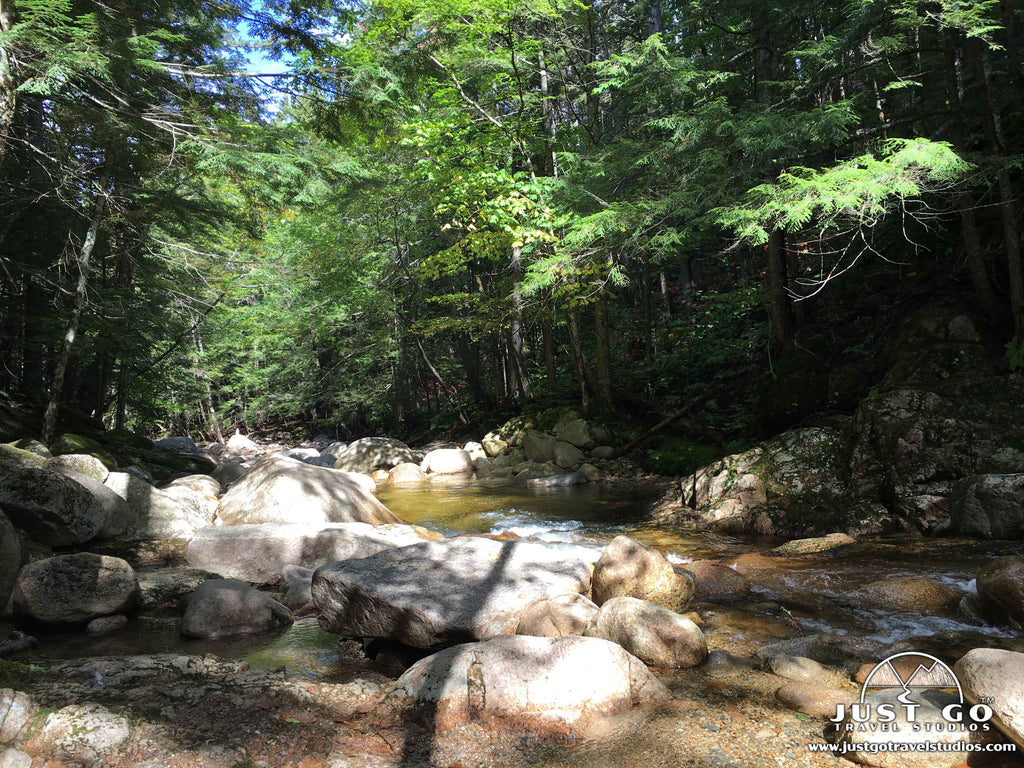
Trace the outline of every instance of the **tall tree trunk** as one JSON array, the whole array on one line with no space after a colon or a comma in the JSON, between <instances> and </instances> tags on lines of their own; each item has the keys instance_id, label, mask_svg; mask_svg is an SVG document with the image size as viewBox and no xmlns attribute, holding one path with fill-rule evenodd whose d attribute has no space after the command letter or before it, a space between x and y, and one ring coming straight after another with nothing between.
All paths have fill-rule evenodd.
<instances>
[{"instance_id":1,"label":"tall tree trunk","mask_svg":"<svg viewBox=\"0 0 1024 768\"><path fill-rule=\"evenodd\" d=\"M691 260L689 256L685 256L679 259L678 281L680 288L680 297L683 313L687 315L692 307L692 299L694 290L692 264Z\"/></svg>"},{"instance_id":2,"label":"tall tree trunk","mask_svg":"<svg viewBox=\"0 0 1024 768\"><path fill-rule=\"evenodd\" d=\"M597 406L601 412L610 413L614 411L614 400L611 369L611 360L606 298L602 293L597 299L594 304L596 347L596 392Z\"/></svg>"},{"instance_id":3,"label":"tall tree trunk","mask_svg":"<svg viewBox=\"0 0 1024 768\"><path fill-rule=\"evenodd\" d=\"M771 232L767 246L767 267L769 287L769 313L775 338L779 347L785 348L791 345L793 334L793 321L787 287L787 278L785 248L785 236L782 230L775 229Z\"/></svg>"},{"instance_id":4,"label":"tall tree trunk","mask_svg":"<svg viewBox=\"0 0 1024 768\"><path fill-rule=\"evenodd\" d=\"M513 311L510 332L510 370L513 387L513 396L516 401L524 400L528 390L524 372L522 328L523 301L520 286L522 276L521 247L517 244L512 247L511 262L511 269L513 277L513 290L512 297Z\"/></svg>"},{"instance_id":5,"label":"tall tree trunk","mask_svg":"<svg viewBox=\"0 0 1024 768\"><path fill-rule=\"evenodd\" d=\"M81 317L87 302L87 289L91 257L96 243L99 229L107 206L108 195L107 186L109 180L105 177L100 183L92 214L86 234L76 259L76 263L79 272L72 309L62 345L56 361L43 421L41 440L44 444L49 444L54 436L59 408L61 404L66 374Z\"/></svg>"},{"instance_id":6,"label":"tall tree trunk","mask_svg":"<svg viewBox=\"0 0 1024 768\"><path fill-rule=\"evenodd\" d=\"M590 411L590 402L588 381L589 376L584 356L580 344L577 318L574 309L565 309L569 342L573 361L574 369L580 392L581 408L584 415L588 415Z\"/></svg>"},{"instance_id":7,"label":"tall tree trunk","mask_svg":"<svg viewBox=\"0 0 1024 768\"><path fill-rule=\"evenodd\" d=\"M645 253L641 262L641 296L643 319L644 324L643 335L644 361L649 365L653 356L653 318L651 280L649 259Z\"/></svg>"}]
</instances>

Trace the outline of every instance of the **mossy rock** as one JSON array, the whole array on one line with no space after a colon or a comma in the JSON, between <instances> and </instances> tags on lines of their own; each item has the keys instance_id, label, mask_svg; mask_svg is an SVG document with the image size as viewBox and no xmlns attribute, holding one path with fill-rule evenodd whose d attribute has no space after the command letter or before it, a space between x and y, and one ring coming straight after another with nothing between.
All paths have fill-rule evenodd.
<instances>
[{"instance_id":1,"label":"mossy rock","mask_svg":"<svg viewBox=\"0 0 1024 768\"><path fill-rule=\"evenodd\" d=\"M0 443L0 470L7 472L17 469L34 468L40 467L45 463L46 459L36 453L21 449L9 444Z\"/></svg>"},{"instance_id":2,"label":"mossy rock","mask_svg":"<svg viewBox=\"0 0 1024 768\"><path fill-rule=\"evenodd\" d=\"M85 454L93 456L98 459L110 470L118 469L118 463L114 456L102 445L96 440L85 436L73 433L65 433L56 439L50 447L51 452L56 456L67 454Z\"/></svg>"}]
</instances>

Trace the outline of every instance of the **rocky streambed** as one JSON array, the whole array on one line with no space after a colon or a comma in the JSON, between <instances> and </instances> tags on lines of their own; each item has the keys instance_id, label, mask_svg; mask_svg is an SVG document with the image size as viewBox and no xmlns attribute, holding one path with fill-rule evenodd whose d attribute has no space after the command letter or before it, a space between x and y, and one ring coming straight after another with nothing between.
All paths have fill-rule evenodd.
<instances>
[{"instance_id":1,"label":"rocky streambed","mask_svg":"<svg viewBox=\"0 0 1024 768\"><path fill-rule=\"evenodd\" d=\"M993 696L1002 705L987 738L1005 744L1016 732L1015 708L1024 697L1024 677L1011 672L1024 643L1017 639L1011 602L998 600L1017 583L1014 544L912 537L852 539L843 535L794 542L654 526L642 520L649 496L601 484L553 490L465 480L433 486L383 489L377 500L411 525L263 523L205 528L176 548L141 546L120 553L135 564L140 594L126 624L101 635L36 630L40 644L1 663L0 765L239 766L696 765L840 765L849 760L807 748L835 741L828 718L856 699L866 667L900 651L923 651L952 664L973 651L1004 648L1011 656L982 660L975 673L984 686L994 664L1009 687ZM185 615L197 604L196 586L235 583L224 598L237 615L218 607L199 623L206 639L184 639ZM874 761L878 765L1018 765L1013 754L959 752L919 763ZM253 615L270 621L263 634L210 640L224 621L253 621ZM293 623L275 618L274 601L294 608Z\"/></svg>"}]
</instances>

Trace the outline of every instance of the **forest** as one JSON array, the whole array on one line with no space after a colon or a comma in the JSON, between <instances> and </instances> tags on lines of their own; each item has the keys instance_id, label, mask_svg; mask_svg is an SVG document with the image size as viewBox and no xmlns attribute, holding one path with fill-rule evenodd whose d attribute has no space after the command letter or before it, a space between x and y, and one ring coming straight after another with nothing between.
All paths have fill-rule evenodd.
<instances>
[{"instance_id":1,"label":"forest","mask_svg":"<svg viewBox=\"0 0 1024 768\"><path fill-rule=\"evenodd\" d=\"M377 433L414 439L499 422L515 414L569 405L587 414L652 424L672 415L676 435L719 450L777 431L818 413L849 411L878 377L878 353L906 312L928 304L953 304L974 314L1003 370L1024 366L1024 281L1020 251L1022 60L1014 0L774 0L642 0L261 0L0 0L0 401L36 413L44 443L67 413L118 428L216 438L237 429L346 437Z\"/></svg>"}]
</instances>

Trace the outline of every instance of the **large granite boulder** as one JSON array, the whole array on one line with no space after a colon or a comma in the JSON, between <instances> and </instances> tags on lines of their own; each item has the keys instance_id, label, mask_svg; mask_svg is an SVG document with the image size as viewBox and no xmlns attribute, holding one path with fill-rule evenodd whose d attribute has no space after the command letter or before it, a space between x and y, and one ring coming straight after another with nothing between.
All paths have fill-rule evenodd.
<instances>
[{"instance_id":1,"label":"large granite boulder","mask_svg":"<svg viewBox=\"0 0 1024 768\"><path fill-rule=\"evenodd\" d=\"M226 525L269 523L293 523L362 522L377 524L402 522L362 486L345 473L315 466L279 455L268 455L259 459L245 475L234 483L221 500L220 517Z\"/></svg>"},{"instance_id":2,"label":"large granite boulder","mask_svg":"<svg viewBox=\"0 0 1024 768\"><path fill-rule=\"evenodd\" d=\"M97 617L125 613L131 610L138 600L139 586L135 572L127 562L119 558L88 553L67 554L32 562L21 569L14 586L14 605L16 613L38 623L50 625L68 625L85 624Z\"/></svg>"},{"instance_id":3,"label":"large granite boulder","mask_svg":"<svg viewBox=\"0 0 1024 768\"><path fill-rule=\"evenodd\" d=\"M6 516L0 511L0 612L2 612L10 597L19 571L21 567L21 550L20 541L16 530Z\"/></svg>"},{"instance_id":4,"label":"large granite boulder","mask_svg":"<svg viewBox=\"0 0 1024 768\"><path fill-rule=\"evenodd\" d=\"M567 422L560 423L556 426L555 433L558 439L568 443L580 449L588 450L594 447L596 443L591 433L589 425L584 419L578 418Z\"/></svg>"},{"instance_id":5,"label":"large granite boulder","mask_svg":"<svg viewBox=\"0 0 1024 768\"><path fill-rule=\"evenodd\" d=\"M96 535L96 539L106 539L120 536L131 526L135 519L132 509L126 500L105 484L90 476L80 474L76 471L68 467L55 466L54 470L66 476L85 488L93 498L105 511L105 524Z\"/></svg>"},{"instance_id":6,"label":"large granite boulder","mask_svg":"<svg viewBox=\"0 0 1024 768\"><path fill-rule=\"evenodd\" d=\"M676 571L668 560L662 554L642 543L622 535L615 537L604 549L594 568L592 589L594 602L600 605L612 598L626 596L649 601L673 611L682 612L687 608L695 592L696 580L690 573Z\"/></svg>"},{"instance_id":7,"label":"large granite boulder","mask_svg":"<svg viewBox=\"0 0 1024 768\"><path fill-rule=\"evenodd\" d=\"M522 447L527 459L534 462L540 463L553 462L555 457L555 450L558 439L537 430L529 429L524 432L522 440Z\"/></svg>"},{"instance_id":8,"label":"large granite boulder","mask_svg":"<svg viewBox=\"0 0 1024 768\"><path fill-rule=\"evenodd\" d=\"M403 463L394 467L389 471L388 478L388 482L393 485L416 485L421 484L427 481L426 475L419 465L412 463Z\"/></svg>"},{"instance_id":9,"label":"large granite boulder","mask_svg":"<svg viewBox=\"0 0 1024 768\"><path fill-rule=\"evenodd\" d=\"M851 527L857 521L854 511L846 496L848 438L842 431L829 428L803 428L786 432L746 452L726 457L701 469L692 477L684 478L682 485L683 494L693 510L681 512L700 524L727 531L788 535L824 532Z\"/></svg>"},{"instance_id":10,"label":"large granite boulder","mask_svg":"<svg viewBox=\"0 0 1024 768\"><path fill-rule=\"evenodd\" d=\"M979 570L976 581L976 590L983 604L985 613L992 616L995 620L1007 623L1016 628L1024 628L1024 556L1003 556L988 562Z\"/></svg>"},{"instance_id":11,"label":"large granite boulder","mask_svg":"<svg viewBox=\"0 0 1024 768\"><path fill-rule=\"evenodd\" d=\"M471 475L474 470L473 459L469 452L459 449L442 448L429 451L420 464L420 468L423 472L438 475Z\"/></svg>"},{"instance_id":12,"label":"large granite boulder","mask_svg":"<svg viewBox=\"0 0 1024 768\"><path fill-rule=\"evenodd\" d=\"M390 469L402 463L418 463L419 457L404 443L395 439L380 437L367 437L350 443L342 450L337 451L336 469L369 474L378 469Z\"/></svg>"},{"instance_id":13,"label":"large granite boulder","mask_svg":"<svg viewBox=\"0 0 1024 768\"><path fill-rule=\"evenodd\" d=\"M68 454L87 454L99 459L108 469L113 470L118 468L117 461L110 451L99 442L89 437L74 433L65 433L60 436L49 446L52 454L56 456Z\"/></svg>"},{"instance_id":14,"label":"large granite boulder","mask_svg":"<svg viewBox=\"0 0 1024 768\"><path fill-rule=\"evenodd\" d=\"M111 472L105 481L105 485L127 502L132 514L132 521L128 529L133 535L143 539L189 538L195 531L212 523L212 517L207 514L211 502L204 499L196 499L189 489L181 488L173 494L157 489L140 477L126 472Z\"/></svg>"},{"instance_id":15,"label":"large granite boulder","mask_svg":"<svg viewBox=\"0 0 1024 768\"><path fill-rule=\"evenodd\" d=\"M485 538L459 537L386 550L367 558L338 562L318 568L313 577L312 592L322 628L338 634L390 638L415 647L429 648L457 641L515 633L523 609L535 600L567 593L585 593L590 585L590 570L584 550L519 541L500 542Z\"/></svg>"},{"instance_id":16,"label":"large granite boulder","mask_svg":"<svg viewBox=\"0 0 1024 768\"><path fill-rule=\"evenodd\" d=\"M660 667L686 668L701 665L708 657L707 641L701 629L691 620L675 612L649 602L630 597L616 597L604 603L584 634L589 637L596 637L616 643L648 665Z\"/></svg>"},{"instance_id":17,"label":"large granite boulder","mask_svg":"<svg viewBox=\"0 0 1024 768\"><path fill-rule=\"evenodd\" d=\"M255 583L275 583L286 566L300 566L313 569L332 562L368 557L386 549L410 545L441 536L417 526L398 524L371 525L366 523L329 523L307 524L265 523L266 524L210 527L200 530L189 542L186 558L191 566L232 578Z\"/></svg>"},{"instance_id":18,"label":"large granite boulder","mask_svg":"<svg viewBox=\"0 0 1024 768\"><path fill-rule=\"evenodd\" d=\"M970 651L955 663L953 669L963 688L964 696L973 704L984 702L989 704L994 712L993 723L1009 738L1024 750L1024 654L1007 650L979 648Z\"/></svg>"},{"instance_id":19,"label":"large granite boulder","mask_svg":"<svg viewBox=\"0 0 1024 768\"><path fill-rule=\"evenodd\" d=\"M42 468L48 459L31 451L25 450L9 444L0 443L0 471L5 473L30 468Z\"/></svg>"},{"instance_id":20,"label":"large granite boulder","mask_svg":"<svg viewBox=\"0 0 1024 768\"><path fill-rule=\"evenodd\" d=\"M15 526L24 530L37 540L55 546L80 544L96 537L110 521L109 499L99 498L84 484L63 473L40 468L25 468L0 474L0 511L4 512Z\"/></svg>"},{"instance_id":21,"label":"large granite boulder","mask_svg":"<svg viewBox=\"0 0 1024 768\"><path fill-rule=\"evenodd\" d=\"M239 581L227 580L210 580L200 584L190 596L187 607L181 621L180 631L183 636L200 639L215 639L270 632L293 623L294 618L290 610L269 596Z\"/></svg>"},{"instance_id":22,"label":"large granite boulder","mask_svg":"<svg viewBox=\"0 0 1024 768\"><path fill-rule=\"evenodd\" d=\"M595 717L668 700L669 693L640 661L615 644L594 638L572 637L552 638L521 636L501 637L455 646L418 661L396 681L376 710L385 720L398 719L426 722L427 727L441 733L474 721L487 721L516 729L555 735L581 736Z\"/></svg>"},{"instance_id":23,"label":"large granite boulder","mask_svg":"<svg viewBox=\"0 0 1024 768\"><path fill-rule=\"evenodd\" d=\"M1024 537L1024 474L986 474L970 476L956 484L950 504L953 529L963 536L990 539L1019 540Z\"/></svg>"},{"instance_id":24,"label":"large granite boulder","mask_svg":"<svg viewBox=\"0 0 1024 768\"><path fill-rule=\"evenodd\" d=\"M90 477L101 483L105 480L109 472L108 468L96 457L86 454L65 454L48 459L43 465L44 468L51 469L56 471L67 470Z\"/></svg>"}]
</instances>

